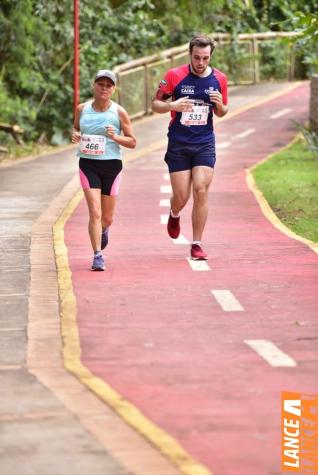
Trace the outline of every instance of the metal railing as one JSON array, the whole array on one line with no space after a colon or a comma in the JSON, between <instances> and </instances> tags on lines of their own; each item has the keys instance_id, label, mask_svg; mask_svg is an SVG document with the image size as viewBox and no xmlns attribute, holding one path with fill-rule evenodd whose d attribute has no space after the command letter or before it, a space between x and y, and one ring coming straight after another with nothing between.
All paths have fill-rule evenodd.
<instances>
[{"instance_id":1,"label":"metal railing","mask_svg":"<svg viewBox=\"0 0 318 475\"><path fill-rule=\"evenodd\" d=\"M279 73L279 79L293 80L295 72L295 52L291 44L282 40L297 36L297 32L266 32L253 34L240 34L234 39L228 33L219 33L210 35L214 39L216 46L213 56L213 64L227 74L229 81L229 85L240 84L255 84L266 78L266 66L264 58L268 44L272 41L272 46L280 51L283 56L284 65ZM131 118L136 118L151 113L151 99L166 71L171 68L176 67L189 61L188 50L188 43L177 47L165 50L153 55L140 58L118 66L114 68L118 80L117 93L117 100L128 112Z\"/></svg>"}]
</instances>

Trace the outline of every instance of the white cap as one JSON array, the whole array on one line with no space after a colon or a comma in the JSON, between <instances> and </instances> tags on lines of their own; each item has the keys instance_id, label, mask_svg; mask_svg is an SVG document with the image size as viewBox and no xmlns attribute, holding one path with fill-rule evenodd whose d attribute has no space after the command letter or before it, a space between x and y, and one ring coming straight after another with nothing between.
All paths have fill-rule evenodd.
<instances>
[{"instance_id":1,"label":"white cap","mask_svg":"<svg viewBox=\"0 0 318 475\"><path fill-rule=\"evenodd\" d=\"M103 78L107 78L111 80L114 84L115 86L116 82L116 77L114 73L112 71L108 70L99 70L96 74L94 81L94 82L98 79Z\"/></svg>"}]
</instances>

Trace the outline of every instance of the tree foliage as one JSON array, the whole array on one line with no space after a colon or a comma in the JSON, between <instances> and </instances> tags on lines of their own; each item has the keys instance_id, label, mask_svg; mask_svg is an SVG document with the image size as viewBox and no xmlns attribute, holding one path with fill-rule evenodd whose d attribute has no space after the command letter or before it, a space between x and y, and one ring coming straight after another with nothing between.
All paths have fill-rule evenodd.
<instances>
[{"instance_id":1,"label":"tree foliage","mask_svg":"<svg viewBox=\"0 0 318 475\"><path fill-rule=\"evenodd\" d=\"M187 42L191 35L198 32L229 32L235 35L242 32L288 29L298 29L304 32L298 45L309 54L305 55L308 64L313 65L313 48L317 48L317 0L258 0L217 0L205 2L195 2L189 0L80 0L80 32L81 52L80 61L81 101L90 96L92 77L98 68L111 68L123 62ZM49 140L58 142L68 135L72 120L73 100L73 0L2 0L0 6L0 98L1 104L0 121L17 123L25 129L27 140L36 140L45 134Z\"/></svg>"},{"instance_id":2,"label":"tree foliage","mask_svg":"<svg viewBox=\"0 0 318 475\"><path fill-rule=\"evenodd\" d=\"M299 37L296 41L296 47L303 53L304 59L304 63L309 66L310 73L318 73L318 13L305 12L301 12L297 11L295 15L291 21L294 29L299 32ZM318 10L318 3L317 5L317 12Z\"/></svg>"}]
</instances>

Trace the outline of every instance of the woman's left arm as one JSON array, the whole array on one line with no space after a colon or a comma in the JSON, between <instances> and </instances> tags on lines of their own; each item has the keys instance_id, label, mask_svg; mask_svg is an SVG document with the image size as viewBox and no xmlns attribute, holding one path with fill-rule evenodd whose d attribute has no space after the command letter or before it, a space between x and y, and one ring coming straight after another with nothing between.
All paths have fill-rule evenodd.
<instances>
[{"instance_id":1,"label":"woman's left arm","mask_svg":"<svg viewBox=\"0 0 318 475\"><path fill-rule=\"evenodd\" d=\"M126 110L122 107L118 105L118 112L121 124L121 128L124 135L119 135L115 133L115 129L111 126L106 127L107 136L113 140L120 145L128 148L132 148L132 149L136 147L136 139L133 133L131 121Z\"/></svg>"}]
</instances>

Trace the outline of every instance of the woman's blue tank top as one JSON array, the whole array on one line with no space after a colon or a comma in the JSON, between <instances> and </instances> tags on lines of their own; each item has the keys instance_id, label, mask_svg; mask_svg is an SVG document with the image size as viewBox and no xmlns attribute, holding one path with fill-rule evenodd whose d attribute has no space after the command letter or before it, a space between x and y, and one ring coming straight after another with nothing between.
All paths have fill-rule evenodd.
<instances>
[{"instance_id":1,"label":"woman's blue tank top","mask_svg":"<svg viewBox=\"0 0 318 475\"><path fill-rule=\"evenodd\" d=\"M80 128L81 134L96 135L101 135L106 137L106 145L105 154L94 157L85 153L78 151L77 156L84 158L104 160L117 159L121 160L122 156L120 146L113 140L106 136L105 126L108 125L112 125L115 129L116 134L120 135L121 131L121 125L118 112L118 105L112 101L110 107L106 111L102 112L95 111L92 106L93 101L89 101L84 106L80 118Z\"/></svg>"}]
</instances>

